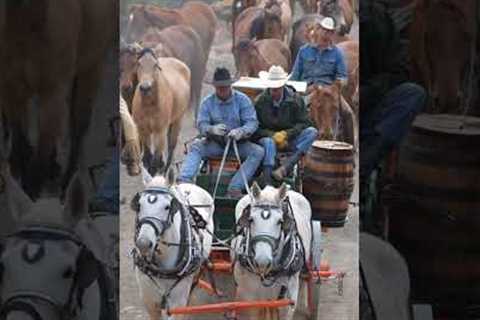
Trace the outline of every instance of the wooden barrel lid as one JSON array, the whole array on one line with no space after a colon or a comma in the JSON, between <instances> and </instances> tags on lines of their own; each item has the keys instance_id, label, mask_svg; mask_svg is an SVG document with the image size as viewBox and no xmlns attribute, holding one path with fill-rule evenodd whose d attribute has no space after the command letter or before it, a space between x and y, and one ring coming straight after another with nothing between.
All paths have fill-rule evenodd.
<instances>
[{"instance_id":1,"label":"wooden barrel lid","mask_svg":"<svg viewBox=\"0 0 480 320\"><path fill-rule=\"evenodd\" d=\"M348 150L353 150L353 146L350 144L344 142L327 140L317 140L313 143L313 147L321 149L334 150L345 150L350 151Z\"/></svg>"},{"instance_id":2,"label":"wooden barrel lid","mask_svg":"<svg viewBox=\"0 0 480 320\"><path fill-rule=\"evenodd\" d=\"M413 122L413 127L434 132L455 135L467 135L471 136L480 135L480 118L476 117L445 114L439 114L435 115L429 114L419 114Z\"/></svg>"}]
</instances>

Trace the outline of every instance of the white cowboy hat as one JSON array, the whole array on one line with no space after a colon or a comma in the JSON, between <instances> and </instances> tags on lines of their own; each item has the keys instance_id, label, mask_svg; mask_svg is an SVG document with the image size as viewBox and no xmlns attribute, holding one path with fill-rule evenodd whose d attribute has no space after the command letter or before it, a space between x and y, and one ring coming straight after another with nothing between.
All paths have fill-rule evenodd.
<instances>
[{"instance_id":1,"label":"white cowboy hat","mask_svg":"<svg viewBox=\"0 0 480 320\"><path fill-rule=\"evenodd\" d=\"M325 29L328 30L334 31L335 29L335 22L333 18L331 17L326 17L322 19L320 23L320 26Z\"/></svg>"},{"instance_id":2,"label":"white cowboy hat","mask_svg":"<svg viewBox=\"0 0 480 320\"><path fill-rule=\"evenodd\" d=\"M288 80L290 76L284 70L281 66L275 66L275 65L270 67L269 71L260 71L259 74L259 78L264 81L268 88L279 88L285 85L285 84Z\"/></svg>"}]
</instances>

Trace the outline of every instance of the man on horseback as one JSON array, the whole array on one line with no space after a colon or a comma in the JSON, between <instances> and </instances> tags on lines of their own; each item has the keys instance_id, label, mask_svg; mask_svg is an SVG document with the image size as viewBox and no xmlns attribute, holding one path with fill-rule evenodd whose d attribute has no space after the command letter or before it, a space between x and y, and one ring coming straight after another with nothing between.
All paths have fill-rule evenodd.
<instances>
[{"instance_id":1,"label":"man on horseback","mask_svg":"<svg viewBox=\"0 0 480 320\"><path fill-rule=\"evenodd\" d=\"M292 89L285 85L288 78L287 73L279 66L272 66L268 72L262 71L259 75L266 83L269 89L265 90L257 99L255 105L259 122L259 129L255 132L254 136L265 149L265 156L263 160L263 170L264 182L268 185L272 184L271 178L272 176L277 180L282 181L290 172L294 166L307 151L315 140L319 131L313 127L301 96ZM276 170L272 172L275 162L277 150L284 151L293 151L293 155L288 158L285 163Z\"/></svg>"},{"instance_id":2,"label":"man on horseback","mask_svg":"<svg viewBox=\"0 0 480 320\"><path fill-rule=\"evenodd\" d=\"M240 197L245 186L241 171L243 171L248 181L252 178L264 156L264 151L262 147L246 140L258 129L258 122L255 110L249 97L236 90L232 90L231 85L234 81L226 68L217 68L214 73L213 82L215 92L205 98L201 104L197 120L197 127L201 135L207 138L195 141L182 166L178 182L192 182L198 170L201 160L205 158L222 156L227 139L232 139L238 142L239 156L245 160L240 169L232 179L228 187L227 196L234 197Z\"/></svg>"},{"instance_id":3,"label":"man on horseback","mask_svg":"<svg viewBox=\"0 0 480 320\"><path fill-rule=\"evenodd\" d=\"M291 80L298 81L305 81L309 87L307 93L311 91L311 87L315 85L331 85L338 81L342 86L346 84L347 78L347 70L344 56L342 52L333 42L333 37L335 33L335 22L333 18L329 17L325 17L320 23L315 26L314 44L308 43L301 47L297 55L294 65L292 69ZM309 106L309 95L307 95L305 101Z\"/></svg>"}]
</instances>

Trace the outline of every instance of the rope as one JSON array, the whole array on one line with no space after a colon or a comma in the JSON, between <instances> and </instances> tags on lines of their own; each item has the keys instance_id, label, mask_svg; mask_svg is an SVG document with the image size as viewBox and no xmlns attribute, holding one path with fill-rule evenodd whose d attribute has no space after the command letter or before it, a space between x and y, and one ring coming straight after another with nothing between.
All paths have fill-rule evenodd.
<instances>
[{"instance_id":1,"label":"rope","mask_svg":"<svg viewBox=\"0 0 480 320\"><path fill-rule=\"evenodd\" d=\"M233 140L229 139L228 139L225 147L224 152L219 170L216 181L213 194L213 199L217 198L216 197L217 190L223 170L226 160L230 147L231 141Z\"/></svg>"},{"instance_id":2,"label":"rope","mask_svg":"<svg viewBox=\"0 0 480 320\"><path fill-rule=\"evenodd\" d=\"M248 185L248 181L245 174L243 170L242 164L238 149L237 143L236 141L232 139L233 143L234 152L238 162L239 162L240 166L239 170L240 170L247 194L248 194L253 204L255 202L254 199L253 195L251 193L250 189Z\"/></svg>"}]
</instances>

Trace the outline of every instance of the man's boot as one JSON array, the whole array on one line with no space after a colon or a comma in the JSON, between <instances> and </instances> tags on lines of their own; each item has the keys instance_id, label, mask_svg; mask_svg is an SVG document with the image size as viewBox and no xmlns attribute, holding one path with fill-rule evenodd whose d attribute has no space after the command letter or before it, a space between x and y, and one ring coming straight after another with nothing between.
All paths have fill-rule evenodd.
<instances>
[{"instance_id":1,"label":"man's boot","mask_svg":"<svg viewBox=\"0 0 480 320\"><path fill-rule=\"evenodd\" d=\"M283 165L276 169L272 174L273 178L279 181L281 181L286 177L289 175L296 163L300 160L304 153L300 151L296 151L293 155L288 158Z\"/></svg>"},{"instance_id":2,"label":"man's boot","mask_svg":"<svg viewBox=\"0 0 480 320\"><path fill-rule=\"evenodd\" d=\"M263 169L263 179L265 186L270 185L271 187L272 183L272 175L273 167L271 166L264 166Z\"/></svg>"}]
</instances>

